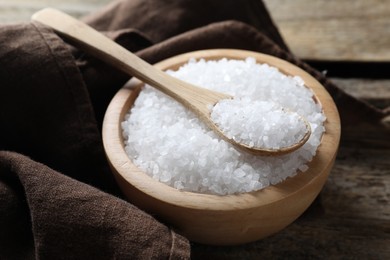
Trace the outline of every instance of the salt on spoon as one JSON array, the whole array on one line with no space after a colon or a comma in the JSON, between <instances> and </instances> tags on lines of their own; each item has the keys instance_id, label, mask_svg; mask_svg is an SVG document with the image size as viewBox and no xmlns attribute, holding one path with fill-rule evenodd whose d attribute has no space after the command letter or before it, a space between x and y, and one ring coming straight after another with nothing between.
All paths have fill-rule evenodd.
<instances>
[{"instance_id":1,"label":"salt on spoon","mask_svg":"<svg viewBox=\"0 0 390 260\"><path fill-rule=\"evenodd\" d=\"M215 105L212 109L211 118L220 130L230 139L232 139L250 149L254 147L260 147L273 151L281 151L294 145L300 140L303 140L309 137L307 129L311 125L305 119L296 113L288 110L271 101L253 101L246 98L233 98L235 99L222 100Z\"/></svg>"},{"instance_id":2,"label":"salt on spoon","mask_svg":"<svg viewBox=\"0 0 390 260\"><path fill-rule=\"evenodd\" d=\"M210 109L221 100L231 99L232 97L228 95L195 86L172 77L149 64L113 41L84 23L58 10L50 8L46 8L32 15L32 20L37 21L50 27L70 40L80 48L92 55L133 76L158 89L181 103L186 107L191 110L205 123L222 138L240 149L256 155L279 155L292 152L301 147L308 139L310 135L310 126L303 117L299 117L300 121L305 125L305 131L301 138L286 146L276 148L270 147L258 147L251 143L247 144L240 142L242 138L230 138L225 135L224 129L220 129L217 125L211 118L211 113Z\"/></svg>"}]
</instances>

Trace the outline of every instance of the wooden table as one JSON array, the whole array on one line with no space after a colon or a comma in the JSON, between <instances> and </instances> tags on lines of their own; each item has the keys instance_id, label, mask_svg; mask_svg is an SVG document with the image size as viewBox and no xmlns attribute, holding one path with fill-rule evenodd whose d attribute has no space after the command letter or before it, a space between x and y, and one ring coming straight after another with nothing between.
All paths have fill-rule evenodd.
<instances>
[{"instance_id":1,"label":"wooden table","mask_svg":"<svg viewBox=\"0 0 390 260\"><path fill-rule=\"evenodd\" d=\"M281 232L271 237L246 245L234 247L215 247L192 244L192 254L194 259L280 259L289 258L302 259L390 259L390 137L389 128L365 124L343 128L341 144L335 165L325 187L316 201L298 220ZM352 95L362 99L375 106L382 108L390 106L390 0L384 0L265 0L266 5L293 53L312 64L320 66L334 65L335 61L346 67L329 71L330 76L339 86ZM106 4L108 0L20 0L0 0L0 22L27 21L32 13L48 4L77 16L93 11ZM357 75L347 72L351 61L358 62L358 66L365 66L368 72ZM375 68L380 68L381 72L377 73Z\"/></svg>"}]
</instances>

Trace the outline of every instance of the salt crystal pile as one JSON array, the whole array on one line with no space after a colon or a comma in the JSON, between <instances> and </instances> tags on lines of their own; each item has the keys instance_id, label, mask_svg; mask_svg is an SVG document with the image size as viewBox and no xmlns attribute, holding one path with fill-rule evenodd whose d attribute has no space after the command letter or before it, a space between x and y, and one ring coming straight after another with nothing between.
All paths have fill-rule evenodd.
<instances>
[{"instance_id":1,"label":"salt crystal pile","mask_svg":"<svg viewBox=\"0 0 390 260\"><path fill-rule=\"evenodd\" d=\"M211 118L218 127L228 138L251 147L271 149L277 149L289 147L297 143L303 139L307 130L305 122L298 114L287 111L273 102L252 100L248 98L243 98L239 99L236 98L219 101L212 109Z\"/></svg>"},{"instance_id":2,"label":"salt crystal pile","mask_svg":"<svg viewBox=\"0 0 390 260\"><path fill-rule=\"evenodd\" d=\"M126 152L133 163L153 178L178 189L195 192L222 195L248 192L262 189L268 186L273 185L308 169L307 164L316 153L322 135L325 130L323 124L325 117L319 104L314 102L312 92L304 84L302 78L286 76L276 69L265 64L257 64L254 58L248 58L244 61L222 59L217 61L191 60L177 71L168 71L167 73L190 83L234 96L236 101L253 102L253 109L266 104L267 108L274 109L273 113L282 107L287 110L302 116L310 123L312 133L308 141L299 149L289 154L275 157L264 157L251 155L237 150L229 143L221 139L198 119L195 115L173 99L146 85L137 98L133 107L126 116L122 126ZM271 146L278 142L276 137L271 129L265 138L261 140ZM290 123L277 119L272 129L284 128ZM236 129L240 130L240 121L230 124ZM297 125L294 131L300 131ZM224 115L222 106L220 114ZM292 131L291 139L295 138Z\"/></svg>"}]
</instances>

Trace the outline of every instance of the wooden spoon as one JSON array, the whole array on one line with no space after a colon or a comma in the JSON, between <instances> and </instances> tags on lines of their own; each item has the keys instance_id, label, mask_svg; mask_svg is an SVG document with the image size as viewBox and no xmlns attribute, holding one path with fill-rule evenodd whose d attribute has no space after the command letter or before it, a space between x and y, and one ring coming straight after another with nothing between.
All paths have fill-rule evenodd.
<instances>
[{"instance_id":1,"label":"wooden spoon","mask_svg":"<svg viewBox=\"0 0 390 260\"><path fill-rule=\"evenodd\" d=\"M310 126L306 120L302 118L307 130L303 138L296 143L290 146L277 149L273 149L258 147L250 147L227 137L223 133L210 118L210 108L223 99L233 98L228 95L198 87L177 79L154 67L140 58L89 26L58 10L50 8L46 8L36 13L32 16L32 20L37 21L52 28L61 35L70 40L81 49L90 54L106 62L132 76L138 78L175 99L191 110L214 131L225 140L231 143L240 149L256 155L279 155L291 152L301 147L308 139L311 133Z\"/></svg>"}]
</instances>

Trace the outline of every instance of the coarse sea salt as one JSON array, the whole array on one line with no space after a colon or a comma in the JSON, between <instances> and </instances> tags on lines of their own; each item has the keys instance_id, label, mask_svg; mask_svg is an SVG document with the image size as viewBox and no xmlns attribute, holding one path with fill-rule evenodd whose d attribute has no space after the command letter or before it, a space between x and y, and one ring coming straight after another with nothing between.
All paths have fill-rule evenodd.
<instances>
[{"instance_id":1,"label":"coarse sea salt","mask_svg":"<svg viewBox=\"0 0 390 260\"><path fill-rule=\"evenodd\" d=\"M282 148L290 147L300 142L304 137L307 130L305 122L302 117L295 113L284 109L274 102L266 101L261 101L253 100L245 97L243 98L236 98L223 100L217 103L211 110L211 118L225 136L239 143L244 144L252 148L263 148L276 150Z\"/></svg>"},{"instance_id":2,"label":"coarse sea salt","mask_svg":"<svg viewBox=\"0 0 390 260\"><path fill-rule=\"evenodd\" d=\"M264 122L274 122L269 127L261 126L269 131L258 140L270 146L280 145L279 140L291 141L302 132L294 117L295 113L305 118L309 122L312 132L308 141L299 149L289 154L273 157L256 156L237 150L229 143L221 139L198 119L193 113L171 98L149 86L145 86L137 98L131 110L126 116L122 126L126 152L135 165L155 179L178 189L195 192L222 195L248 192L262 189L268 186L273 185L308 169L307 164L315 155L322 135L325 130L323 123L326 119L319 104L314 101L312 92L304 86L302 78L284 75L275 68L265 64L257 64L254 58L248 58L244 61L222 59L217 61L191 60L176 71L166 71L171 75L199 86L231 95L238 102L252 103L252 108L271 109L273 114L281 108L291 111L286 122L286 113L280 115L283 120L272 119L267 115L260 115L252 120L262 122L260 117L264 116ZM245 109L230 107L233 106L220 101L221 110L216 115L226 115L224 105L245 114ZM233 122L227 122L234 131L240 131L240 119ZM278 134L292 125L288 133ZM249 140L243 131L243 139Z\"/></svg>"}]
</instances>

